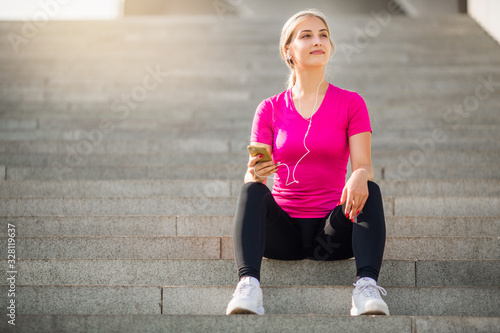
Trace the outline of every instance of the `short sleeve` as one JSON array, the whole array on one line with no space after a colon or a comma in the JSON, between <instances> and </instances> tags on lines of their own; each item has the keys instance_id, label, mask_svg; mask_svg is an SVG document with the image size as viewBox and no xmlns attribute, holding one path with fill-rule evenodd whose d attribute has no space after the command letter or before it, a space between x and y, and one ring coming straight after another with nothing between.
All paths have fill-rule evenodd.
<instances>
[{"instance_id":1,"label":"short sleeve","mask_svg":"<svg viewBox=\"0 0 500 333\"><path fill-rule=\"evenodd\" d=\"M267 101L268 100L263 100L258 106L255 112L251 131L250 142L258 142L270 145L272 146L274 137L273 138L272 119L272 104Z\"/></svg>"},{"instance_id":2,"label":"short sleeve","mask_svg":"<svg viewBox=\"0 0 500 333\"><path fill-rule=\"evenodd\" d=\"M349 105L348 118L348 125L347 134L349 138L353 135L364 132L372 132L369 116L368 110L366 104L364 100L358 93L354 92L351 97Z\"/></svg>"}]
</instances>

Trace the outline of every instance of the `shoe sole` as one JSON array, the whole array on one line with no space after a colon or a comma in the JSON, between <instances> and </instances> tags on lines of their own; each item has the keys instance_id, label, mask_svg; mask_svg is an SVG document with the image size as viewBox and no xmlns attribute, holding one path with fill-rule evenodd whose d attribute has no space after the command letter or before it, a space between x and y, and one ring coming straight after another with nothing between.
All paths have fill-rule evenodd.
<instances>
[{"instance_id":1,"label":"shoe sole","mask_svg":"<svg viewBox=\"0 0 500 333\"><path fill-rule=\"evenodd\" d=\"M388 309L387 312L386 312L382 310L376 310L378 309L364 311L363 313L359 313L359 309L358 308L353 306L351 309L350 314L351 316L368 315L384 315L388 316L390 315Z\"/></svg>"},{"instance_id":2,"label":"shoe sole","mask_svg":"<svg viewBox=\"0 0 500 333\"><path fill-rule=\"evenodd\" d=\"M242 308L235 308L229 313L228 313L229 315L236 314L259 314L255 312L248 309Z\"/></svg>"},{"instance_id":3,"label":"shoe sole","mask_svg":"<svg viewBox=\"0 0 500 333\"><path fill-rule=\"evenodd\" d=\"M384 315L388 316L390 315L389 310L385 305L385 309L375 308L374 310L372 305L371 308L373 309L368 310L363 311L365 312L359 313L359 308L355 306L354 300L352 297L352 306L350 311L350 315L352 316L367 315Z\"/></svg>"},{"instance_id":4,"label":"shoe sole","mask_svg":"<svg viewBox=\"0 0 500 333\"><path fill-rule=\"evenodd\" d=\"M366 311L366 312L359 314L362 315L389 315L385 313L386 312L380 311Z\"/></svg>"},{"instance_id":5,"label":"shoe sole","mask_svg":"<svg viewBox=\"0 0 500 333\"><path fill-rule=\"evenodd\" d=\"M356 310L352 310L351 308L351 316L368 315L389 315L389 314L381 310L376 310L366 311L360 314L359 315L356 308Z\"/></svg>"}]
</instances>

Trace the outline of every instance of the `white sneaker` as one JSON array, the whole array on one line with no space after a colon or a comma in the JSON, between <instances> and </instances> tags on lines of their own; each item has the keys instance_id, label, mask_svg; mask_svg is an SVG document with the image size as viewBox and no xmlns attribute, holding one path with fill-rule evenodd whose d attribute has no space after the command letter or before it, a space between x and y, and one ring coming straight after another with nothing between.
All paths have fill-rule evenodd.
<instances>
[{"instance_id":1,"label":"white sneaker","mask_svg":"<svg viewBox=\"0 0 500 333\"><path fill-rule=\"evenodd\" d=\"M379 290L384 296L388 294L385 289L377 285L375 280L370 278L361 278L353 285L357 288L353 291L352 301L351 316L364 315L389 315L389 310L387 305L380 295Z\"/></svg>"},{"instance_id":2,"label":"white sneaker","mask_svg":"<svg viewBox=\"0 0 500 333\"><path fill-rule=\"evenodd\" d=\"M264 315L263 298L262 291L258 282L255 278L248 276L241 279L238 284L232 298L227 307L226 311L226 315L235 314L253 314Z\"/></svg>"}]
</instances>

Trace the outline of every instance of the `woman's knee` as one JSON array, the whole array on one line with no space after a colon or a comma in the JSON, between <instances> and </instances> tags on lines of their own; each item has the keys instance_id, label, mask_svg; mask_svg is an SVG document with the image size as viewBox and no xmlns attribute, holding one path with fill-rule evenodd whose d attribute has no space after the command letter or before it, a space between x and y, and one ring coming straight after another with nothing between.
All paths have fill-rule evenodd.
<instances>
[{"instance_id":1,"label":"woman's knee","mask_svg":"<svg viewBox=\"0 0 500 333\"><path fill-rule=\"evenodd\" d=\"M380 193L380 188L378 184L373 181L368 180L370 181L366 182L368 183L369 192L371 193L372 191Z\"/></svg>"},{"instance_id":2,"label":"woman's knee","mask_svg":"<svg viewBox=\"0 0 500 333\"><path fill-rule=\"evenodd\" d=\"M377 183L376 183L372 181L368 181L368 186L369 194L367 200L365 204L364 210L369 207L373 209L379 210L383 212L383 202L382 197L381 190Z\"/></svg>"},{"instance_id":3,"label":"woman's knee","mask_svg":"<svg viewBox=\"0 0 500 333\"><path fill-rule=\"evenodd\" d=\"M372 181L368 181L368 185L369 197L376 198L380 198L382 197L381 190L378 184Z\"/></svg>"}]
</instances>

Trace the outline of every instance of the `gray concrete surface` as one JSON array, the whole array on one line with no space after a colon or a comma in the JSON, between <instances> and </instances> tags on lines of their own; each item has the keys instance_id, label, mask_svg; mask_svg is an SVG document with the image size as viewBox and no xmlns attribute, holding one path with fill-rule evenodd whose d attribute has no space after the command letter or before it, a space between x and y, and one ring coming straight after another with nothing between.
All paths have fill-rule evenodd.
<instances>
[{"instance_id":1,"label":"gray concrete surface","mask_svg":"<svg viewBox=\"0 0 500 333\"><path fill-rule=\"evenodd\" d=\"M0 38L0 142L0 220L16 225L18 248L19 323L28 331L157 331L164 328L180 331L236 331L248 325L258 331L323 331L333 326L343 331L422 332L442 331L491 332L499 326L499 285L493 277L498 276L500 222L499 171L500 47L467 15L411 18L393 14L385 17L387 25L374 15L342 15L334 11L328 13L337 51L326 71L329 82L360 93L369 109L373 131L372 160L376 179L383 191L388 238L380 282L389 290L386 298L393 316L386 318L348 318L354 270L353 259L336 263L263 261L264 302L269 315L256 318L222 316L237 280L232 243L232 219L248 156L245 150L255 109L261 100L282 91L287 71L278 54L278 36L285 19L256 17L208 17L129 18L117 21L50 22L15 53L7 38ZM163 80L143 98L130 99L133 92L138 93L149 68L160 68ZM0 36L22 31L24 22L4 22L0 24ZM105 119L113 125L101 138L96 134ZM443 130L447 139L430 142L434 130ZM367 36L369 25L381 28ZM1 236L0 247L5 248L6 236ZM212 313L216 316L196 315L192 313Z\"/></svg>"},{"instance_id":2,"label":"gray concrete surface","mask_svg":"<svg viewBox=\"0 0 500 333\"><path fill-rule=\"evenodd\" d=\"M169 215L129 216L112 215L110 216L42 216L38 217L18 216L2 217L3 221L18 226L17 235L22 237L57 236L193 236L232 236L234 215L197 215L173 216ZM500 235L500 217L442 217L420 216L415 217L399 216L386 216L386 231L388 236L412 237L432 236L439 237L471 237L480 236L484 237Z\"/></svg>"},{"instance_id":3,"label":"gray concrete surface","mask_svg":"<svg viewBox=\"0 0 500 333\"><path fill-rule=\"evenodd\" d=\"M270 331L277 332L309 332L313 330L327 330L333 327L347 333L355 333L360 331L405 333L426 332L474 333L481 332L494 332L500 324L500 319L493 317L434 317L400 316L378 317L369 316L357 317L307 314L303 315L297 315L276 314L264 316L247 316L199 315L195 316L183 315L18 315L18 322L22 323L24 332L33 332L48 333L58 331L86 332L102 330L108 332L135 332L139 330L145 333L162 331L189 332L223 331L240 332ZM7 324L1 322L0 327L5 328Z\"/></svg>"},{"instance_id":4,"label":"gray concrete surface","mask_svg":"<svg viewBox=\"0 0 500 333\"><path fill-rule=\"evenodd\" d=\"M237 282L237 268L234 259L72 259L19 259L19 266L23 273L19 276L18 283L22 285L108 285L140 285L146 282L150 285L195 286L227 286ZM454 287L467 287L496 286L496 281L490 276L496 276L500 269L498 260L394 260L388 259L383 262L383 267L378 283L383 286L412 287L437 287L441 286ZM308 285L351 286L355 277L355 263L352 259L335 262L305 260L287 261L272 260L265 258L262 263L262 274L261 285L266 286L280 285L291 286Z\"/></svg>"},{"instance_id":5,"label":"gray concrete surface","mask_svg":"<svg viewBox=\"0 0 500 333\"><path fill-rule=\"evenodd\" d=\"M388 287L386 301L392 305L392 315L448 316L485 316L498 317L500 288L496 287L469 288L451 287L421 288L408 288ZM294 286L288 287L281 286L279 287L262 287L265 308L268 314L305 314L309 313L337 315L348 315L351 305L352 287L298 287ZM234 291L234 287L166 287L163 291L163 303L166 314L217 314L223 312ZM205 309L194 303L189 299L204 299ZM429 301L436 298L439 302Z\"/></svg>"}]
</instances>

